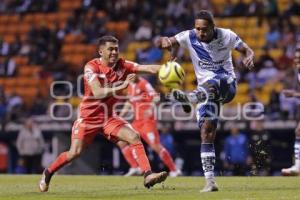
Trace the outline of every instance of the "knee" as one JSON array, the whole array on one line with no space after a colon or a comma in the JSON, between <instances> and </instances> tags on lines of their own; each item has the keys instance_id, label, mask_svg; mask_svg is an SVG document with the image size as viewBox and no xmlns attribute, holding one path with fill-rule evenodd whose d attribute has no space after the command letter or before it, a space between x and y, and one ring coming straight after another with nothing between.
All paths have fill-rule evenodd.
<instances>
[{"instance_id":1,"label":"knee","mask_svg":"<svg viewBox=\"0 0 300 200\"><path fill-rule=\"evenodd\" d=\"M159 154L160 152L163 148L161 145L152 145L151 147L155 152Z\"/></svg>"},{"instance_id":2,"label":"knee","mask_svg":"<svg viewBox=\"0 0 300 200\"><path fill-rule=\"evenodd\" d=\"M136 132L135 131L131 133L128 137L128 141L127 142L131 144L135 144L140 142L141 140L140 135Z\"/></svg>"},{"instance_id":3,"label":"knee","mask_svg":"<svg viewBox=\"0 0 300 200\"><path fill-rule=\"evenodd\" d=\"M215 81L209 81L203 85L203 88L206 92L208 96L207 97L209 101L214 102L219 100L220 96L219 87Z\"/></svg>"},{"instance_id":4,"label":"knee","mask_svg":"<svg viewBox=\"0 0 300 200\"><path fill-rule=\"evenodd\" d=\"M208 142L210 143L214 141L215 134L216 128L216 127L213 123L206 121L202 124L201 131L201 136L202 142Z\"/></svg>"},{"instance_id":5,"label":"knee","mask_svg":"<svg viewBox=\"0 0 300 200\"><path fill-rule=\"evenodd\" d=\"M82 152L82 148L78 148L74 149L70 149L69 153L68 151L68 156L69 160L72 160L80 156Z\"/></svg>"},{"instance_id":6,"label":"knee","mask_svg":"<svg viewBox=\"0 0 300 200\"><path fill-rule=\"evenodd\" d=\"M118 147L121 149L125 148L124 147L128 146L128 143L123 141L118 141L120 142L117 142Z\"/></svg>"}]
</instances>

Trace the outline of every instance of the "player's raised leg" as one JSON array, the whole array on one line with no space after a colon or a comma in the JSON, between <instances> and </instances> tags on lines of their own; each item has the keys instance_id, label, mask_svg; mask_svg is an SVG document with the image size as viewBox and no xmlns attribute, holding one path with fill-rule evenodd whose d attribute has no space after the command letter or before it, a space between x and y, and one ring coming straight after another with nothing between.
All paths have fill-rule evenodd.
<instances>
[{"instance_id":1,"label":"player's raised leg","mask_svg":"<svg viewBox=\"0 0 300 200\"><path fill-rule=\"evenodd\" d=\"M299 176L300 174L300 123L299 123L295 131L296 136L295 140L294 149L294 156L295 164L289 168L286 168L282 169L282 175L287 176Z\"/></svg>"},{"instance_id":2,"label":"player's raised leg","mask_svg":"<svg viewBox=\"0 0 300 200\"><path fill-rule=\"evenodd\" d=\"M126 124L121 127L117 133L117 137L121 140L129 143L132 149L134 157L144 174L144 186L148 188L149 188L155 185L155 184L163 182L167 177L167 172L154 173L151 171L151 167L148 159L146 155L145 150L140 138L139 134L135 131L128 125Z\"/></svg>"},{"instance_id":3,"label":"player's raised leg","mask_svg":"<svg viewBox=\"0 0 300 200\"><path fill-rule=\"evenodd\" d=\"M205 89L201 88L200 89L190 93L185 93L185 92L178 89L173 89L171 93L171 98L181 103L183 108L184 112L189 113L191 112L192 108L191 104L199 103L207 101L209 97L208 94Z\"/></svg>"},{"instance_id":4,"label":"player's raised leg","mask_svg":"<svg viewBox=\"0 0 300 200\"><path fill-rule=\"evenodd\" d=\"M117 142L118 147L120 148L123 155L125 159L129 165L130 166L129 171L123 176L131 176L138 175L142 175L142 172L138 165L137 161L136 160L133 155L132 150L127 142L126 142L121 141Z\"/></svg>"}]
</instances>

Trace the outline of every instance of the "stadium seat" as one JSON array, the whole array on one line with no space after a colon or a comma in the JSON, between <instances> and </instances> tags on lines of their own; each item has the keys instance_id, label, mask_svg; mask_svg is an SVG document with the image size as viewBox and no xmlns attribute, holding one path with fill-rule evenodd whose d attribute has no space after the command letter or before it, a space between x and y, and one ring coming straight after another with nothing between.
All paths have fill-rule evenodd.
<instances>
[{"instance_id":1,"label":"stadium seat","mask_svg":"<svg viewBox=\"0 0 300 200\"><path fill-rule=\"evenodd\" d=\"M71 54L75 52L74 47L74 45L72 44L67 44L69 43L65 44L62 46L61 52L63 55L67 54Z\"/></svg>"},{"instance_id":2,"label":"stadium seat","mask_svg":"<svg viewBox=\"0 0 300 200\"><path fill-rule=\"evenodd\" d=\"M73 10L81 7L81 0L60 0L59 3L59 10L62 11L71 11Z\"/></svg>"},{"instance_id":3,"label":"stadium seat","mask_svg":"<svg viewBox=\"0 0 300 200\"><path fill-rule=\"evenodd\" d=\"M37 77L39 72L41 71L41 67L36 65L24 65L26 66L19 67L17 73L19 77Z\"/></svg>"},{"instance_id":4,"label":"stadium seat","mask_svg":"<svg viewBox=\"0 0 300 200\"><path fill-rule=\"evenodd\" d=\"M282 49L272 49L272 51L271 49L269 53L272 58L277 59L282 55Z\"/></svg>"},{"instance_id":5,"label":"stadium seat","mask_svg":"<svg viewBox=\"0 0 300 200\"><path fill-rule=\"evenodd\" d=\"M76 43L79 43L83 41L84 37L83 35L67 34L64 38L64 43L74 43L72 44Z\"/></svg>"},{"instance_id":6,"label":"stadium seat","mask_svg":"<svg viewBox=\"0 0 300 200\"><path fill-rule=\"evenodd\" d=\"M4 82L4 86L7 87L11 88L15 87L18 81L18 79L16 78L6 78Z\"/></svg>"},{"instance_id":7,"label":"stadium seat","mask_svg":"<svg viewBox=\"0 0 300 200\"><path fill-rule=\"evenodd\" d=\"M237 93L240 94L247 94L249 91L249 84L247 83L239 83L237 89Z\"/></svg>"},{"instance_id":8,"label":"stadium seat","mask_svg":"<svg viewBox=\"0 0 300 200\"><path fill-rule=\"evenodd\" d=\"M17 66L19 66L26 65L28 62L28 57L24 56L17 56L13 57L13 58Z\"/></svg>"},{"instance_id":9,"label":"stadium seat","mask_svg":"<svg viewBox=\"0 0 300 200\"><path fill-rule=\"evenodd\" d=\"M9 19L8 20L9 16L10 15L0 15L0 24L7 24Z\"/></svg>"},{"instance_id":10,"label":"stadium seat","mask_svg":"<svg viewBox=\"0 0 300 200\"><path fill-rule=\"evenodd\" d=\"M38 87L39 85L39 79L37 78L20 77L19 77L18 79L18 83L17 81L16 86L21 87Z\"/></svg>"},{"instance_id":11,"label":"stadium seat","mask_svg":"<svg viewBox=\"0 0 300 200\"><path fill-rule=\"evenodd\" d=\"M149 45L149 42L132 42L128 44L127 51L131 51L135 52L139 49L142 49Z\"/></svg>"}]
</instances>

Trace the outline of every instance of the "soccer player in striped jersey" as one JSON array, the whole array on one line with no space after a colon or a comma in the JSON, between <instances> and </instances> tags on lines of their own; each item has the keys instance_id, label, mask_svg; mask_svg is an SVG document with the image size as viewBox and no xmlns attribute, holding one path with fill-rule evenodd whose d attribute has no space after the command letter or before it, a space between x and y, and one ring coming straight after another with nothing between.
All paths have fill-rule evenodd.
<instances>
[{"instance_id":1,"label":"soccer player in striped jersey","mask_svg":"<svg viewBox=\"0 0 300 200\"><path fill-rule=\"evenodd\" d=\"M182 103L185 112L190 112L191 108L190 103L198 103L197 117L198 125L200 129L201 139L201 156L202 166L206 181L206 185L200 192L204 192L219 191L215 180L214 173L215 157L214 140L216 133L217 124L221 105L229 102L234 98L236 90L236 77L234 72L231 54L232 49L238 50L244 57L242 61L244 66L251 69L254 65L254 54L247 44L241 40L239 36L231 30L217 27L215 25L213 15L208 11L202 10L195 16L194 29L184 31L172 37L161 37L157 43L158 46L162 48L172 50L172 47L176 47L180 46L187 49L190 55L198 83L197 88L194 92L187 94L179 90L173 90L172 95L174 99Z\"/></svg>"}]
</instances>

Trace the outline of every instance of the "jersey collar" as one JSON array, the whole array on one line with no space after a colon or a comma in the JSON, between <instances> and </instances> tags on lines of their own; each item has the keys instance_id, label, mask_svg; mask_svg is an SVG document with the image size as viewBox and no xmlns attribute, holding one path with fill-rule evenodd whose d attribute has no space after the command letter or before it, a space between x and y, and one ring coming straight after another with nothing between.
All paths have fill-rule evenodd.
<instances>
[{"instance_id":1,"label":"jersey collar","mask_svg":"<svg viewBox=\"0 0 300 200\"><path fill-rule=\"evenodd\" d=\"M104 65L104 64L101 57L100 56L99 60L102 65L113 70L115 70L117 65L118 61L111 67L107 66L108 65Z\"/></svg>"}]
</instances>

